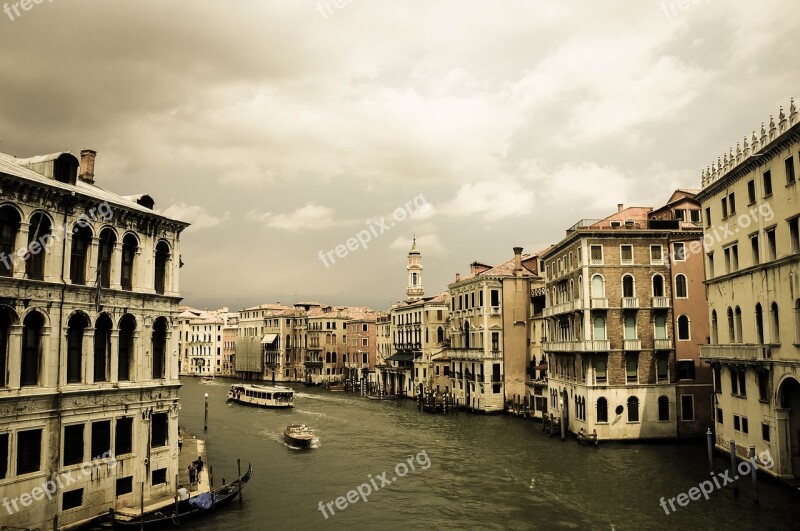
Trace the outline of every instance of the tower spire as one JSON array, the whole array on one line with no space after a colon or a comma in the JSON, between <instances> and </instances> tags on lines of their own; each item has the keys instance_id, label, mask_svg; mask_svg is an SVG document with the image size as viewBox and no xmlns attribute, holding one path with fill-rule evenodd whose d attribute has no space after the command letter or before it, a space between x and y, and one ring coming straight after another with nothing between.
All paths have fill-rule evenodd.
<instances>
[{"instance_id":1,"label":"tower spire","mask_svg":"<svg viewBox=\"0 0 800 531\"><path fill-rule=\"evenodd\" d=\"M414 234L411 249L408 254L407 277L408 277L407 292L407 299L412 301L421 299L424 295L424 290L422 282L422 275L423 269L421 261L421 254L416 246L416 238Z\"/></svg>"}]
</instances>

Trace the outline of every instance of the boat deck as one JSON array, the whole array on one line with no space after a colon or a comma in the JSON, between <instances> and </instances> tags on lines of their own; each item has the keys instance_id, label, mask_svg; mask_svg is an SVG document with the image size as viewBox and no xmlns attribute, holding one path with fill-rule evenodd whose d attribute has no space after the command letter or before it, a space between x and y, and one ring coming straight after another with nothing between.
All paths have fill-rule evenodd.
<instances>
[{"instance_id":1,"label":"boat deck","mask_svg":"<svg viewBox=\"0 0 800 531\"><path fill-rule=\"evenodd\" d=\"M178 458L179 476L179 483L187 488L191 497L211 490L209 479L209 467L204 440L199 439L185 431L181 430L183 438L183 448ZM145 500L144 509L145 513L161 509L174 507L175 503L174 493L158 498ZM188 467L199 456L203 456L204 466L199 483L189 487ZM115 513L120 517L135 519L140 517L141 513L140 506L115 509Z\"/></svg>"}]
</instances>

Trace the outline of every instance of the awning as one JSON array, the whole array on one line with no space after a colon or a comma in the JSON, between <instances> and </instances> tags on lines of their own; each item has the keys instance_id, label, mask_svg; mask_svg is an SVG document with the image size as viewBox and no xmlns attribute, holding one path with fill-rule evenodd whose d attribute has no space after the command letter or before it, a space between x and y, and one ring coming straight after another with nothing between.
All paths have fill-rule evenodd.
<instances>
[{"instance_id":1,"label":"awning","mask_svg":"<svg viewBox=\"0 0 800 531\"><path fill-rule=\"evenodd\" d=\"M261 343L262 345L275 343L274 342L278 339L278 334L267 334L263 336Z\"/></svg>"},{"instance_id":2,"label":"awning","mask_svg":"<svg viewBox=\"0 0 800 531\"><path fill-rule=\"evenodd\" d=\"M386 361L413 361L415 356L413 352L400 352L386 359Z\"/></svg>"}]
</instances>

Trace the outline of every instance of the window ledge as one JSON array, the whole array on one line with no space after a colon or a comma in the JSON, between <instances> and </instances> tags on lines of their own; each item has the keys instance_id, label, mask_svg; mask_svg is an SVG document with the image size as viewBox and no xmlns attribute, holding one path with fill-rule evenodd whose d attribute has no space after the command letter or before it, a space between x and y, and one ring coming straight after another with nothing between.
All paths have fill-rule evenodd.
<instances>
[{"instance_id":1,"label":"window ledge","mask_svg":"<svg viewBox=\"0 0 800 531\"><path fill-rule=\"evenodd\" d=\"M633 424L641 424L641 421L628 421L625 423L630 425Z\"/></svg>"}]
</instances>

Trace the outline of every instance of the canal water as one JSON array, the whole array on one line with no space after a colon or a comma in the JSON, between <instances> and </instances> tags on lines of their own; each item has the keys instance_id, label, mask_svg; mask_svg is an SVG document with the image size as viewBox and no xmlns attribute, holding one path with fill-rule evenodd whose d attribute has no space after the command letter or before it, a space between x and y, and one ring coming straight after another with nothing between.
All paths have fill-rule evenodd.
<instances>
[{"instance_id":1,"label":"canal water","mask_svg":"<svg viewBox=\"0 0 800 531\"><path fill-rule=\"evenodd\" d=\"M216 484L237 477L236 458L252 463L254 476L244 491L244 499L207 518L185 526L190 529L251 530L272 529L298 530L521 529L716 529L745 530L794 529L800 528L800 496L768 481L759 481L760 505L754 505L749 479L741 485L740 498L734 498L731 485L711 493L709 502L701 497L667 516L658 501L690 490L708 477L705 442L645 444L603 444L598 447L582 447L572 439L548 438L539 423L503 415L430 415L418 411L412 401L375 401L344 393L295 385L295 409L271 410L226 403L226 392L232 380L218 379L209 385L187 377L181 391L181 424L196 434L203 434L204 392L209 394L208 458ZM302 451L287 448L282 439L282 428L291 423L307 423L320 438L317 449ZM335 501L366 483L372 491L364 504L361 498L340 510ZM730 463L720 455L715 462L716 471L724 471ZM326 506L327 520L319 508L319 502L332 502L333 515Z\"/></svg>"}]
</instances>

